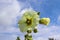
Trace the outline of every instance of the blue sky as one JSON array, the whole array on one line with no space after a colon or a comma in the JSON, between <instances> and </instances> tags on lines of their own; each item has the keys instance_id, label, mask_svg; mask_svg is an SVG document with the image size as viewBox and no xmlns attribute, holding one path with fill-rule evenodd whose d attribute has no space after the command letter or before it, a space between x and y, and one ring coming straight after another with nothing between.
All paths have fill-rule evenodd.
<instances>
[{"instance_id":1,"label":"blue sky","mask_svg":"<svg viewBox=\"0 0 60 40\"><path fill-rule=\"evenodd\" d=\"M60 0L7 0L9 1L5 0L0 0L0 40L16 40L17 35L18 36L22 39L20 40L23 40L24 36L24 33L20 32L19 27L18 29L17 23L19 19L19 17L20 19L23 14L22 13L24 9L32 9L38 12L40 12L40 18L47 17L49 17L51 20L50 24L48 26L42 25L38 25L38 28L39 32L35 34L36 33L32 33L33 37L34 40L48 40L48 38L52 37L58 40L60 40L60 30L59 32L60 28Z\"/></svg>"}]
</instances>

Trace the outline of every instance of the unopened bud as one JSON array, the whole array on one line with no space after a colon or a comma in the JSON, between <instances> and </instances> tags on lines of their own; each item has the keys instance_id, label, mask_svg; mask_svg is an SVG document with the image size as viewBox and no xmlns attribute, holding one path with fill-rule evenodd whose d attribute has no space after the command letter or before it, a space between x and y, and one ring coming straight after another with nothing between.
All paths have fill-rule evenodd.
<instances>
[{"instance_id":1,"label":"unopened bud","mask_svg":"<svg viewBox=\"0 0 60 40\"><path fill-rule=\"evenodd\" d=\"M35 34L36 32L37 34L38 30L36 28L33 30Z\"/></svg>"}]
</instances>

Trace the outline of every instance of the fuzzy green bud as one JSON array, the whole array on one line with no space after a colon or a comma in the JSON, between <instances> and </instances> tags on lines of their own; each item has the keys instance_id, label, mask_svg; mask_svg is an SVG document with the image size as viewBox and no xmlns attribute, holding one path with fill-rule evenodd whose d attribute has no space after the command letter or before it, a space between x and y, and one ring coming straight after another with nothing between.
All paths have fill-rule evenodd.
<instances>
[{"instance_id":1,"label":"fuzzy green bud","mask_svg":"<svg viewBox=\"0 0 60 40\"><path fill-rule=\"evenodd\" d=\"M36 26L33 31L35 32L33 33L37 33L38 31Z\"/></svg>"},{"instance_id":2,"label":"fuzzy green bud","mask_svg":"<svg viewBox=\"0 0 60 40\"><path fill-rule=\"evenodd\" d=\"M27 31L27 33L31 33L32 31L32 29L30 27Z\"/></svg>"},{"instance_id":3,"label":"fuzzy green bud","mask_svg":"<svg viewBox=\"0 0 60 40\"><path fill-rule=\"evenodd\" d=\"M40 15L40 12L36 13L39 15Z\"/></svg>"},{"instance_id":4,"label":"fuzzy green bud","mask_svg":"<svg viewBox=\"0 0 60 40\"><path fill-rule=\"evenodd\" d=\"M48 18L41 18L39 21L40 24L48 25L50 23L50 19Z\"/></svg>"}]
</instances>

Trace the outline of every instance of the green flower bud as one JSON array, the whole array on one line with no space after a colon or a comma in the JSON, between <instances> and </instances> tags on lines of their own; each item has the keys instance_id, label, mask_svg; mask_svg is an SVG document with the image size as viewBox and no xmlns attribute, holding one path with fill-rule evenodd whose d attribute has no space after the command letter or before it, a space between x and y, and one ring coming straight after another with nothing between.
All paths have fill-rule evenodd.
<instances>
[{"instance_id":1,"label":"green flower bud","mask_svg":"<svg viewBox=\"0 0 60 40\"><path fill-rule=\"evenodd\" d=\"M32 29L30 27L27 31L27 33L31 33L32 31Z\"/></svg>"},{"instance_id":2,"label":"green flower bud","mask_svg":"<svg viewBox=\"0 0 60 40\"><path fill-rule=\"evenodd\" d=\"M43 18L39 20L40 25L41 24L48 25L50 23L50 19L48 18Z\"/></svg>"},{"instance_id":3,"label":"green flower bud","mask_svg":"<svg viewBox=\"0 0 60 40\"><path fill-rule=\"evenodd\" d=\"M32 35L30 35L29 38L32 38Z\"/></svg>"},{"instance_id":4,"label":"green flower bud","mask_svg":"<svg viewBox=\"0 0 60 40\"><path fill-rule=\"evenodd\" d=\"M25 38L29 38L27 37L32 38L32 35L29 33L25 35Z\"/></svg>"},{"instance_id":5,"label":"green flower bud","mask_svg":"<svg viewBox=\"0 0 60 40\"><path fill-rule=\"evenodd\" d=\"M31 35L26 39L28 40L32 40L32 35Z\"/></svg>"},{"instance_id":6,"label":"green flower bud","mask_svg":"<svg viewBox=\"0 0 60 40\"><path fill-rule=\"evenodd\" d=\"M26 39L28 36L28 34L26 34L25 37Z\"/></svg>"},{"instance_id":7,"label":"green flower bud","mask_svg":"<svg viewBox=\"0 0 60 40\"><path fill-rule=\"evenodd\" d=\"M36 29L33 30L35 34L36 33L39 31Z\"/></svg>"},{"instance_id":8,"label":"green flower bud","mask_svg":"<svg viewBox=\"0 0 60 40\"><path fill-rule=\"evenodd\" d=\"M20 38L18 36L16 40L20 40Z\"/></svg>"},{"instance_id":9,"label":"green flower bud","mask_svg":"<svg viewBox=\"0 0 60 40\"><path fill-rule=\"evenodd\" d=\"M25 35L25 40L32 40L32 36L30 33L28 34Z\"/></svg>"},{"instance_id":10,"label":"green flower bud","mask_svg":"<svg viewBox=\"0 0 60 40\"><path fill-rule=\"evenodd\" d=\"M25 40L27 40L26 37Z\"/></svg>"},{"instance_id":11,"label":"green flower bud","mask_svg":"<svg viewBox=\"0 0 60 40\"><path fill-rule=\"evenodd\" d=\"M32 38L28 38L27 40L34 40Z\"/></svg>"},{"instance_id":12,"label":"green flower bud","mask_svg":"<svg viewBox=\"0 0 60 40\"><path fill-rule=\"evenodd\" d=\"M39 15L40 15L40 12L36 13Z\"/></svg>"}]
</instances>

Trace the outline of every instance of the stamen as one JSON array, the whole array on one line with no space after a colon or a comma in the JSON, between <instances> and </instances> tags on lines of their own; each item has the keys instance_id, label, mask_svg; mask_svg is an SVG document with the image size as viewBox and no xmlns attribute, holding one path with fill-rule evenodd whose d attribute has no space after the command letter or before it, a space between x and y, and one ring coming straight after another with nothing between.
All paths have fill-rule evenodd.
<instances>
[{"instance_id":1,"label":"stamen","mask_svg":"<svg viewBox=\"0 0 60 40\"><path fill-rule=\"evenodd\" d=\"M32 20L31 19L27 19L26 23L28 24L26 25L30 25L32 22Z\"/></svg>"}]
</instances>

